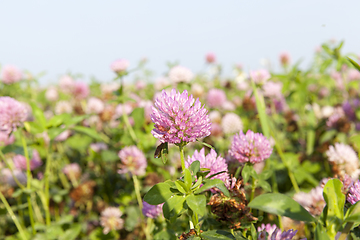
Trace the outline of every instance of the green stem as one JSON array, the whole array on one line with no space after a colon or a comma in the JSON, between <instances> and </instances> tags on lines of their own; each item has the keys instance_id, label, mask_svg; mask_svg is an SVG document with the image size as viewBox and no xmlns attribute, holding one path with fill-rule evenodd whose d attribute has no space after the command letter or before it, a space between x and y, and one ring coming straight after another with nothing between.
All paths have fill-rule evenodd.
<instances>
[{"instance_id":1,"label":"green stem","mask_svg":"<svg viewBox=\"0 0 360 240\"><path fill-rule=\"evenodd\" d=\"M0 190L0 198L4 204L5 206L5 207L10 215L19 232L22 239L26 240L28 239L26 235L17 218L11 208L6 199Z\"/></svg>"},{"instance_id":2,"label":"green stem","mask_svg":"<svg viewBox=\"0 0 360 240\"><path fill-rule=\"evenodd\" d=\"M252 177L252 185L250 198L249 202L251 202L253 200L255 192L256 187L254 186L256 186L255 181L256 181L255 178Z\"/></svg>"},{"instance_id":3,"label":"green stem","mask_svg":"<svg viewBox=\"0 0 360 240\"><path fill-rule=\"evenodd\" d=\"M25 138L23 134L21 134L21 139L24 152L26 160L27 172L27 187L25 187L29 190L31 190L31 184L32 178L30 162L28 150ZM28 206L30 222L31 224L32 232L35 236L36 232L35 227L34 228L35 223L34 219L33 214L32 204L30 195L28 193L27 198Z\"/></svg>"},{"instance_id":4,"label":"green stem","mask_svg":"<svg viewBox=\"0 0 360 240\"><path fill-rule=\"evenodd\" d=\"M48 147L46 147L46 152L47 156L45 172L44 176L45 188L45 203L44 207L46 219L46 225L48 225L49 226L51 222L50 213L50 205L49 186L49 177L50 173L51 161L52 159L50 153L51 145L50 143Z\"/></svg>"},{"instance_id":5,"label":"green stem","mask_svg":"<svg viewBox=\"0 0 360 240\"><path fill-rule=\"evenodd\" d=\"M134 173L132 176L134 182L134 186L137 199L139 206L141 212L143 207L142 200L140 190L140 185L136 175ZM143 216L142 214L141 216Z\"/></svg>"},{"instance_id":6,"label":"green stem","mask_svg":"<svg viewBox=\"0 0 360 240\"><path fill-rule=\"evenodd\" d=\"M144 217L142 213L143 206L142 201L140 190L140 186L139 181L136 175L134 173L132 176L134 184L135 191L139 207L141 214L140 213L141 218L141 222L142 228L146 236L146 239L149 240L151 239L151 236L147 230L146 226L144 224Z\"/></svg>"},{"instance_id":7,"label":"green stem","mask_svg":"<svg viewBox=\"0 0 360 240\"><path fill-rule=\"evenodd\" d=\"M339 238L339 240L346 240L348 235L354 224L354 222L348 222L345 226ZM350 217L352 215L358 214L360 211L360 205L358 205L360 204L356 205L351 214L350 213Z\"/></svg>"},{"instance_id":8,"label":"green stem","mask_svg":"<svg viewBox=\"0 0 360 240\"><path fill-rule=\"evenodd\" d=\"M136 144L137 142L137 138L135 133L129 121L127 114L126 115L125 110L123 106L123 114L122 114L124 122L129 132L131 137Z\"/></svg>"},{"instance_id":9,"label":"green stem","mask_svg":"<svg viewBox=\"0 0 360 240\"><path fill-rule=\"evenodd\" d=\"M180 153L181 163L182 171L184 171L185 167L184 152L184 146L180 145L179 147Z\"/></svg>"},{"instance_id":10,"label":"green stem","mask_svg":"<svg viewBox=\"0 0 360 240\"><path fill-rule=\"evenodd\" d=\"M293 174L293 173L288 165L281 149L277 141L275 139L275 148L276 148L281 160L286 167L287 168L289 177L296 193L300 192L300 190L295 178Z\"/></svg>"},{"instance_id":11,"label":"green stem","mask_svg":"<svg viewBox=\"0 0 360 240\"><path fill-rule=\"evenodd\" d=\"M22 190L25 189L25 186L22 184L20 182L17 178L13 172L11 165L9 164L6 158L1 150L0 151L0 155L1 157L4 161L7 167L10 171L13 178L16 183Z\"/></svg>"}]
</instances>

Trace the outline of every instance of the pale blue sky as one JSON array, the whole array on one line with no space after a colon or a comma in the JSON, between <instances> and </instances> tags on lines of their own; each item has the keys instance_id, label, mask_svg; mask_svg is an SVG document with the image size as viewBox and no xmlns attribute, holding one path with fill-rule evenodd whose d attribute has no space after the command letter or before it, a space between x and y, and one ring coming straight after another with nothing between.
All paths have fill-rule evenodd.
<instances>
[{"instance_id":1,"label":"pale blue sky","mask_svg":"<svg viewBox=\"0 0 360 240\"><path fill-rule=\"evenodd\" d=\"M307 65L311 59L316 46L329 39L345 40L345 52L360 53L359 11L360 1L312 0L293 1L261 0L246 1L242 0L217 1L209 0L158 1L70 0L55 1L41 0L35 1L25 0L1 1L0 16L0 63L17 65L20 69L27 69L34 73L46 71L46 75L42 79L43 83L56 82L58 77L68 71L85 74L84 80L88 80L92 75L103 81L109 81L114 76L109 67L112 61L121 58L128 59L133 67L142 57L147 57L150 61L148 65L159 76L167 70L166 61L177 61L196 72L204 68L204 55L208 52L214 52L219 60L225 67L225 73L230 74L230 68L236 63L242 63L247 70L260 68L259 59L268 58L277 63L279 53L285 50L291 53L293 60L304 59Z\"/></svg>"}]
</instances>

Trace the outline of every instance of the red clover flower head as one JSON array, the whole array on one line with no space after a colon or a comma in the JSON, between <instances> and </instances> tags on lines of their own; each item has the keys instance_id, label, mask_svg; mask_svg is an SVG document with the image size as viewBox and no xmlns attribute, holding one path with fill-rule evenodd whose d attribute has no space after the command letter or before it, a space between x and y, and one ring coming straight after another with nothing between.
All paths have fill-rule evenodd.
<instances>
[{"instance_id":1,"label":"red clover flower head","mask_svg":"<svg viewBox=\"0 0 360 240\"><path fill-rule=\"evenodd\" d=\"M126 71L129 66L129 62L127 60L123 59L119 59L117 60L116 60L112 63L110 67L112 71L116 72L117 73L122 73Z\"/></svg>"},{"instance_id":2,"label":"red clover flower head","mask_svg":"<svg viewBox=\"0 0 360 240\"><path fill-rule=\"evenodd\" d=\"M220 156L221 155L217 156L217 154L215 150L211 149L210 153L205 156L205 149L203 148L198 152L196 149L192 157L188 156L188 160L184 162L187 169L191 164L193 162L197 160L200 162L200 168L209 168L211 172L207 175L211 175L219 172L226 171L211 178L214 179L219 179L223 181L225 183L228 181L229 177L228 170L228 166L225 159Z\"/></svg>"},{"instance_id":3,"label":"red clover flower head","mask_svg":"<svg viewBox=\"0 0 360 240\"><path fill-rule=\"evenodd\" d=\"M270 157L273 149L268 139L260 133L255 133L250 130L248 130L246 134L240 132L234 136L231 147L229 151L230 155L239 161L243 163L248 162L252 163L252 164L261 162Z\"/></svg>"},{"instance_id":4,"label":"red clover flower head","mask_svg":"<svg viewBox=\"0 0 360 240\"><path fill-rule=\"evenodd\" d=\"M22 123L26 121L28 115L28 111L25 105L10 97L6 96L4 97L0 97L0 131L5 131L3 132L9 133L13 131L18 127L22 125Z\"/></svg>"},{"instance_id":5,"label":"red clover flower head","mask_svg":"<svg viewBox=\"0 0 360 240\"><path fill-rule=\"evenodd\" d=\"M120 150L118 155L121 160L122 164L120 165L121 169L117 171L119 174L130 173L139 176L143 175L146 173L147 161L145 156L144 153L135 146L127 146L129 147L125 147L121 150Z\"/></svg>"},{"instance_id":6,"label":"red clover flower head","mask_svg":"<svg viewBox=\"0 0 360 240\"><path fill-rule=\"evenodd\" d=\"M188 96L186 89L183 93L177 92L174 88L169 95L163 90L160 96L155 100L155 107L152 108L153 112L151 115L151 119L155 124L152 133L154 137L159 139L162 143L166 142L170 143L179 144L183 142L195 142L197 138L209 136L211 132L211 123L207 113L207 111L198 99L195 100L192 95Z\"/></svg>"},{"instance_id":7,"label":"red clover flower head","mask_svg":"<svg viewBox=\"0 0 360 240\"><path fill-rule=\"evenodd\" d=\"M158 217L163 211L162 212L162 207L164 203L157 205L151 205L144 201L143 200L143 205L142 212L144 216L154 219Z\"/></svg>"},{"instance_id":8,"label":"red clover flower head","mask_svg":"<svg viewBox=\"0 0 360 240\"><path fill-rule=\"evenodd\" d=\"M352 204L354 204L360 200L360 181L358 180L352 184L349 190L349 192L347 196L347 201L351 203Z\"/></svg>"}]
</instances>

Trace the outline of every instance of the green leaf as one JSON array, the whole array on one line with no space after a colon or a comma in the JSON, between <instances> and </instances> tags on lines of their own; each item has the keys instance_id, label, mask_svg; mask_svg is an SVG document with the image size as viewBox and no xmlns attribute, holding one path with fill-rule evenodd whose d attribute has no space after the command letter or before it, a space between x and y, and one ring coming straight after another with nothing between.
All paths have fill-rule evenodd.
<instances>
[{"instance_id":1,"label":"green leaf","mask_svg":"<svg viewBox=\"0 0 360 240\"><path fill-rule=\"evenodd\" d=\"M200 170L200 161L196 160L197 161L192 162L189 168L190 170L193 174L194 175L196 175Z\"/></svg>"},{"instance_id":2,"label":"green leaf","mask_svg":"<svg viewBox=\"0 0 360 240\"><path fill-rule=\"evenodd\" d=\"M72 117L68 114L59 114L61 115L56 115L51 118L47 123L47 128L55 127L59 127L64 121Z\"/></svg>"},{"instance_id":3,"label":"green leaf","mask_svg":"<svg viewBox=\"0 0 360 240\"><path fill-rule=\"evenodd\" d=\"M32 108L32 112L34 117L36 121L44 132L45 128L46 130L46 119L44 115L42 110L38 107L36 103L32 102L30 104Z\"/></svg>"},{"instance_id":4,"label":"green leaf","mask_svg":"<svg viewBox=\"0 0 360 240\"><path fill-rule=\"evenodd\" d=\"M270 185L267 181L263 180L259 180L258 185L266 191L269 192L273 191L272 190Z\"/></svg>"},{"instance_id":5,"label":"green leaf","mask_svg":"<svg viewBox=\"0 0 360 240\"><path fill-rule=\"evenodd\" d=\"M267 170L265 170L260 173L259 178L263 180L267 180L268 179L274 174L273 170L269 169Z\"/></svg>"},{"instance_id":6,"label":"green leaf","mask_svg":"<svg viewBox=\"0 0 360 240\"><path fill-rule=\"evenodd\" d=\"M52 140L56 138L56 137L66 130L68 129L64 128L58 127L60 128L50 128L48 131L48 135L51 141Z\"/></svg>"},{"instance_id":7,"label":"green leaf","mask_svg":"<svg viewBox=\"0 0 360 240\"><path fill-rule=\"evenodd\" d=\"M230 196L229 192L225 186L223 181L219 179L208 179L210 180L206 180L205 184L200 188L193 193L198 194L202 192L216 187L217 188L224 193L225 196L230 197Z\"/></svg>"},{"instance_id":8,"label":"green leaf","mask_svg":"<svg viewBox=\"0 0 360 240\"><path fill-rule=\"evenodd\" d=\"M140 217L141 219L141 214L139 208L134 206L127 206L125 214L126 212L127 217L125 220L124 226L126 230L131 232L132 231L139 225Z\"/></svg>"},{"instance_id":9,"label":"green leaf","mask_svg":"<svg viewBox=\"0 0 360 240\"><path fill-rule=\"evenodd\" d=\"M173 194L170 189L170 185L166 183L159 183L155 185L145 194L144 199L148 204L154 205L158 205L168 200Z\"/></svg>"},{"instance_id":10,"label":"green leaf","mask_svg":"<svg viewBox=\"0 0 360 240\"><path fill-rule=\"evenodd\" d=\"M192 183L192 177L189 169L185 168L184 171L184 178L185 190L188 191L190 190Z\"/></svg>"},{"instance_id":11,"label":"green leaf","mask_svg":"<svg viewBox=\"0 0 360 240\"><path fill-rule=\"evenodd\" d=\"M229 232L222 230L212 230L201 233L201 235L202 239L207 240L235 240L235 237Z\"/></svg>"},{"instance_id":12,"label":"green leaf","mask_svg":"<svg viewBox=\"0 0 360 240\"><path fill-rule=\"evenodd\" d=\"M176 195L174 195L174 196L168 199L165 203L162 208L163 210L163 214L166 219L169 219L180 214L180 213L183 209L183 204L185 201L187 197Z\"/></svg>"},{"instance_id":13,"label":"green leaf","mask_svg":"<svg viewBox=\"0 0 360 240\"><path fill-rule=\"evenodd\" d=\"M132 111L131 116L134 120L134 129L141 129L144 124L145 120L144 113L144 108L136 108Z\"/></svg>"},{"instance_id":14,"label":"green leaf","mask_svg":"<svg viewBox=\"0 0 360 240\"><path fill-rule=\"evenodd\" d=\"M206 142L202 142L198 140L195 140L198 142L207 147L215 150L215 148L209 144L205 143Z\"/></svg>"},{"instance_id":15,"label":"green leaf","mask_svg":"<svg viewBox=\"0 0 360 240\"><path fill-rule=\"evenodd\" d=\"M345 196L342 192L342 187L343 185L339 179L331 179L324 185L323 195L328 207L328 217L335 216L340 219L343 219L344 214L342 213L344 212Z\"/></svg>"},{"instance_id":16,"label":"green leaf","mask_svg":"<svg viewBox=\"0 0 360 240\"><path fill-rule=\"evenodd\" d=\"M187 191L186 188L185 184L180 180L176 180L178 181L175 181L175 184L177 188L181 193L186 194Z\"/></svg>"},{"instance_id":17,"label":"green leaf","mask_svg":"<svg viewBox=\"0 0 360 240\"><path fill-rule=\"evenodd\" d=\"M268 124L267 114L266 113L266 109L263 96L258 94L254 81L251 81L252 86L255 97L257 110L258 110L258 114L260 119L261 126L264 136L268 138L270 137L270 132Z\"/></svg>"},{"instance_id":18,"label":"green leaf","mask_svg":"<svg viewBox=\"0 0 360 240\"><path fill-rule=\"evenodd\" d=\"M109 142L108 138L101 137L98 132L94 129L81 126L75 126L71 128L78 132L85 134L94 139L99 141L103 141L107 143Z\"/></svg>"},{"instance_id":19,"label":"green leaf","mask_svg":"<svg viewBox=\"0 0 360 240\"><path fill-rule=\"evenodd\" d=\"M101 151L101 157L104 162L114 162L119 160L118 154L116 154L116 152L109 150L105 150Z\"/></svg>"},{"instance_id":20,"label":"green leaf","mask_svg":"<svg viewBox=\"0 0 360 240\"><path fill-rule=\"evenodd\" d=\"M176 234L173 230L169 229L165 229L159 232L154 235L154 240L165 240L163 239L172 240L177 240Z\"/></svg>"},{"instance_id":21,"label":"green leaf","mask_svg":"<svg viewBox=\"0 0 360 240\"><path fill-rule=\"evenodd\" d=\"M360 223L360 200L350 207L346 213L345 220L343 221L348 222ZM13 195L14 197L14 194Z\"/></svg>"},{"instance_id":22,"label":"green leaf","mask_svg":"<svg viewBox=\"0 0 360 240\"><path fill-rule=\"evenodd\" d=\"M326 229L319 223L318 223L315 230L315 240L330 240L330 238L327 234Z\"/></svg>"},{"instance_id":23,"label":"green leaf","mask_svg":"<svg viewBox=\"0 0 360 240\"><path fill-rule=\"evenodd\" d=\"M77 238L81 231L82 225L78 223L73 223L75 224L71 224L71 228L67 230L60 236L59 240L73 240Z\"/></svg>"},{"instance_id":24,"label":"green leaf","mask_svg":"<svg viewBox=\"0 0 360 240\"><path fill-rule=\"evenodd\" d=\"M193 212L197 213L202 216L204 216L206 211L206 199L205 195L189 195L186 200L187 205L191 208Z\"/></svg>"},{"instance_id":25,"label":"green leaf","mask_svg":"<svg viewBox=\"0 0 360 240\"><path fill-rule=\"evenodd\" d=\"M220 171L222 172L218 172L216 173L206 177L208 179L212 179L214 177L223 173L226 173L228 171Z\"/></svg>"},{"instance_id":26,"label":"green leaf","mask_svg":"<svg viewBox=\"0 0 360 240\"><path fill-rule=\"evenodd\" d=\"M248 207L256 209L277 215L285 216L295 220L309 222L315 221L314 217L304 209L301 205L291 198L283 194L277 193L266 193L268 194L263 194L255 198L249 203Z\"/></svg>"},{"instance_id":27,"label":"green leaf","mask_svg":"<svg viewBox=\"0 0 360 240\"><path fill-rule=\"evenodd\" d=\"M201 176L200 176L197 181L191 188L191 190L196 188L202 184L203 177Z\"/></svg>"},{"instance_id":28,"label":"green leaf","mask_svg":"<svg viewBox=\"0 0 360 240\"><path fill-rule=\"evenodd\" d=\"M357 63L353 60L351 58L347 57L347 58L355 68L359 71L360 71L360 67L358 63Z\"/></svg>"}]
</instances>

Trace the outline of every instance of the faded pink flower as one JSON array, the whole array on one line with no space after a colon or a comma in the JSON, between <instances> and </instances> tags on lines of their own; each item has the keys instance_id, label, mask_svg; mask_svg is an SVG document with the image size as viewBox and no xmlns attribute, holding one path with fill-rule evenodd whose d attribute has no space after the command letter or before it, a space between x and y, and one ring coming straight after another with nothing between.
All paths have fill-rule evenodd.
<instances>
[{"instance_id":1,"label":"faded pink flower","mask_svg":"<svg viewBox=\"0 0 360 240\"><path fill-rule=\"evenodd\" d=\"M17 67L10 65L5 65L2 70L1 77L1 81L6 84L11 84L20 81L22 78L22 73Z\"/></svg>"},{"instance_id":2,"label":"faded pink flower","mask_svg":"<svg viewBox=\"0 0 360 240\"><path fill-rule=\"evenodd\" d=\"M46 92L45 95L46 99L49 101L57 101L59 96L58 93L57 89L54 87L49 87Z\"/></svg>"},{"instance_id":3,"label":"faded pink flower","mask_svg":"<svg viewBox=\"0 0 360 240\"><path fill-rule=\"evenodd\" d=\"M16 168L20 170L26 170L27 168L26 160L25 156L18 154L13 157L13 161ZM31 171L41 166L42 164L42 162L39 153L35 150L33 150L33 155L31 160L30 161L30 169Z\"/></svg>"},{"instance_id":4,"label":"faded pink flower","mask_svg":"<svg viewBox=\"0 0 360 240\"><path fill-rule=\"evenodd\" d=\"M14 135L12 133L9 137L9 134L4 132L0 131L0 146L6 146L11 144L14 143L15 139Z\"/></svg>"},{"instance_id":5,"label":"faded pink flower","mask_svg":"<svg viewBox=\"0 0 360 240\"><path fill-rule=\"evenodd\" d=\"M129 62L127 60L123 59L118 59L120 60L115 60L111 65L110 67L114 72L120 74L118 73L122 73L126 71L129 66Z\"/></svg>"},{"instance_id":6,"label":"faded pink flower","mask_svg":"<svg viewBox=\"0 0 360 240\"><path fill-rule=\"evenodd\" d=\"M209 63L210 64L215 62L216 61L216 57L214 53L210 53L206 54L205 58L207 63Z\"/></svg>"},{"instance_id":7,"label":"faded pink flower","mask_svg":"<svg viewBox=\"0 0 360 240\"><path fill-rule=\"evenodd\" d=\"M250 73L250 77L252 78L255 83L259 84L263 84L268 80L272 77L271 76L270 74L267 70L263 69L262 69L255 71L251 71Z\"/></svg>"},{"instance_id":8,"label":"faded pink flower","mask_svg":"<svg viewBox=\"0 0 360 240\"><path fill-rule=\"evenodd\" d=\"M284 66L286 66L290 64L291 58L289 53L287 52L283 52L279 54L280 63Z\"/></svg>"},{"instance_id":9,"label":"faded pink flower","mask_svg":"<svg viewBox=\"0 0 360 240\"><path fill-rule=\"evenodd\" d=\"M16 130L16 128L21 126L23 122L25 122L28 116L28 111L25 105L10 97L6 96L7 97L0 97L0 131L5 131L3 132L9 133Z\"/></svg>"},{"instance_id":10,"label":"faded pink flower","mask_svg":"<svg viewBox=\"0 0 360 240\"><path fill-rule=\"evenodd\" d=\"M184 82L187 83L191 81L193 79L194 75L192 72L192 71L185 67L181 66L174 66L169 72L169 76L170 80L174 83Z\"/></svg>"},{"instance_id":11,"label":"faded pink flower","mask_svg":"<svg viewBox=\"0 0 360 240\"><path fill-rule=\"evenodd\" d=\"M76 98L80 100L85 98L89 95L90 91L88 84L87 84L84 82L76 82L74 85L73 93L75 97Z\"/></svg>"},{"instance_id":12,"label":"faded pink flower","mask_svg":"<svg viewBox=\"0 0 360 240\"><path fill-rule=\"evenodd\" d=\"M100 223L101 226L104 227L103 232L103 234L107 234L112 230L118 230L122 229L124 224L124 220L122 218L121 220L122 212L116 207L107 207L106 209L101 212Z\"/></svg>"},{"instance_id":13,"label":"faded pink flower","mask_svg":"<svg viewBox=\"0 0 360 240\"><path fill-rule=\"evenodd\" d=\"M226 99L226 95L224 91L220 89L210 89L207 96L207 103L209 107L214 108L222 106L225 103Z\"/></svg>"},{"instance_id":14,"label":"faded pink flower","mask_svg":"<svg viewBox=\"0 0 360 240\"><path fill-rule=\"evenodd\" d=\"M64 166L63 170L62 170L65 175L70 179L79 179L81 175L81 168L79 164L75 163L71 163Z\"/></svg>"},{"instance_id":15,"label":"faded pink flower","mask_svg":"<svg viewBox=\"0 0 360 240\"><path fill-rule=\"evenodd\" d=\"M61 77L59 81L60 81L59 85L61 90L65 93L71 93L73 90L75 83L75 82L72 77L71 77L67 75L66 75L62 77Z\"/></svg>"},{"instance_id":16,"label":"faded pink flower","mask_svg":"<svg viewBox=\"0 0 360 240\"><path fill-rule=\"evenodd\" d=\"M59 114L68 113L72 113L73 109L73 108L70 102L66 101L61 101L57 102L57 103L55 107L55 113L59 115Z\"/></svg>"},{"instance_id":17,"label":"faded pink flower","mask_svg":"<svg viewBox=\"0 0 360 240\"><path fill-rule=\"evenodd\" d=\"M87 114L99 114L104 110L105 106L103 102L99 99L94 97L92 97L88 99L88 101L86 111Z\"/></svg>"},{"instance_id":18,"label":"faded pink flower","mask_svg":"<svg viewBox=\"0 0 360 240\"><path fill-rule=\"evenodd\" d=\"M147 161L145 156L144 153L135 146L128 146L130 147L125 147L121 150L119 151L118 155L121 161L120 170L118 170L118 173L121 174L129 173L140 176L144 175L146 173Z\"/></svg>"}]
</instances>

